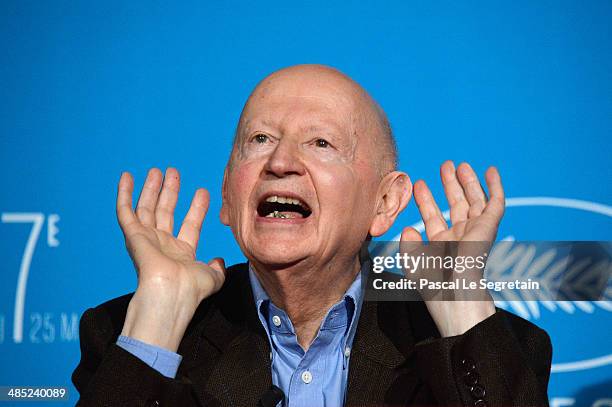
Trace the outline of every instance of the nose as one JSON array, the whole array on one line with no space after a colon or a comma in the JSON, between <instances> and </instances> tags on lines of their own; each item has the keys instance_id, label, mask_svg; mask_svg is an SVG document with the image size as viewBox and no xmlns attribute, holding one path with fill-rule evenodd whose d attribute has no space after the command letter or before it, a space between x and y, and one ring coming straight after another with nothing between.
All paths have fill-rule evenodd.
<instances>
[{"instance_id":1,"label":"nose","mask_svg":"<svg viewBox=\"0 0 612 407\"><path fill-rule=\"evenodd\" d=\"M299 152L299 148L293 141L288 138L282 138L277 145L274 150L268 158L265 165L265 173L278 178L285 177L291 175L304 175L304 167Z\"/></svg>"}]
</instances>

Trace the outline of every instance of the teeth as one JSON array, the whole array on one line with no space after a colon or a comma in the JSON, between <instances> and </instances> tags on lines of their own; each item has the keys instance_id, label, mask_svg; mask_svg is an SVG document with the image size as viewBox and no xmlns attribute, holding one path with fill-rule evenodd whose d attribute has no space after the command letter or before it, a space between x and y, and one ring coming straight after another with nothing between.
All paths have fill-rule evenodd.
<instances>
[{"instance_id":1,"label":"teeth","mask_svg":"<svg viewBox=\"0 0 612 407\"><path fill-rule=\"evenodd\" d=\"M270 202L272 203L276 202L284 204L288 204L299 205L306 208L306 205L301 202L300 200L287 197L278 196L274 195L267 198L266 197L266 202Z\"/></svg>"},{"instance_id":2,"label":"teeth","mask_svg":"<svg viewBox=\"0 0 612 407\"><path fill-rule=\"evenodd\" d=\"M280 218L284 219L289 217L288 216L282 213L277 212L279 211L275 211L265 216L271 218Z\"/></svg>"}]
</instances>

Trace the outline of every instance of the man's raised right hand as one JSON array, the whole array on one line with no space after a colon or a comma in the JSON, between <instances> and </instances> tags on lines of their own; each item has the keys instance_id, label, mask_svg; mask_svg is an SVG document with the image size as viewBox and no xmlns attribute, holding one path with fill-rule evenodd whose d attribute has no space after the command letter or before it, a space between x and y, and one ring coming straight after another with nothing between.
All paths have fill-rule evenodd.
<instances>
[{"instance_id":1,"label":"man's raised right hand","mask_svg":"<svg viewBox=\"0 0 612 407\"><path fill-rule=\"evenodd\" d=\"M126 246L135 266L138 277L137 289L129 304L125 322L121 334L176 352L186 329L201 301L220 289L225 279L225 267L222 258L215 258L207 264L196 260L195 256L201 229L209 204L209 193L203 188L197 190L177 236L173 236L174 212L179 192L180 178L177 169L168 168L164 177L159 169L154 168L149 171L134 213L132 202L134 183L131 173L123 173L118 185L117 216L125 238Z\"/></svg>"}]
</instances>

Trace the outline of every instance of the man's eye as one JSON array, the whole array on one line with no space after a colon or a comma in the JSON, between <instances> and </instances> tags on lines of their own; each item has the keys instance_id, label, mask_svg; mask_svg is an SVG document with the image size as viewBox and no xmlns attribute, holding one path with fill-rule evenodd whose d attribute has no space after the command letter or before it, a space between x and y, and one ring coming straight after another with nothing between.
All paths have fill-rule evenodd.
<instances>
[{"instance_id":1,"label":"man's eye","mask_svg":"<svg viewBox=\"0 0 612 407\"><path fill-rule=\"evenodd\" d=\"M315 144L317 147L326 148L330 146L329 142L323 139L317 139L316 141L315 139Z\"/></svg>"},{"instance_id":2,"label":"man's eye","mask_svg":"<svg viewBox=\"0 0 612 407\"><path fill-rule=\"evenodd\" d=\"M258 134L254 137L254 141L261 144L266 143L268 140L268 136L264 134Z\"/></svg>"}]
</instances>

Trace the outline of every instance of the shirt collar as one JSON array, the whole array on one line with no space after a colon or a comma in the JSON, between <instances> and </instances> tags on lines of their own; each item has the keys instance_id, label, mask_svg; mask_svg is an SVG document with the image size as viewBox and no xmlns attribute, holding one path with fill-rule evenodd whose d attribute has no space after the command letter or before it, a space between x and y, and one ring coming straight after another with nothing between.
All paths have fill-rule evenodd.
<instances>
[{"instance_id":1,"label":"shirt collar","mask_svg":"<svg viewBox=\"0 0 612 407\"><path fill-rule=\"evenodd\" d=\"M349 323L346 331L345 344L351 344L354 337L359 316L361 309L363 296L362 283L362 275L363 269L358 274L343 296L343 301L331 307L330 312L339 304L344 304L347 308L347 319ZM269 336L269 325L265 322L268 318L268 308L270 299L249 262L249 277L257 311L261 321ZM322 329L326 328L325 323L330 324L329 320L326 315ZM367 267L367 262L362 266Z\"/></svg>"},{"instance_id":2,"label":"shirt collar","mask_svg":"<svg viewBox=\"0 0 612 407\"><path fill-rule=\"evenodd\" d=\"M265 301L269 301L270 299L267 293L261 284L249 262L248 264L249 274L249 278L254 298L258 312L260 311L261 302L262 303Z\"/></svg>"}]
</instances>

